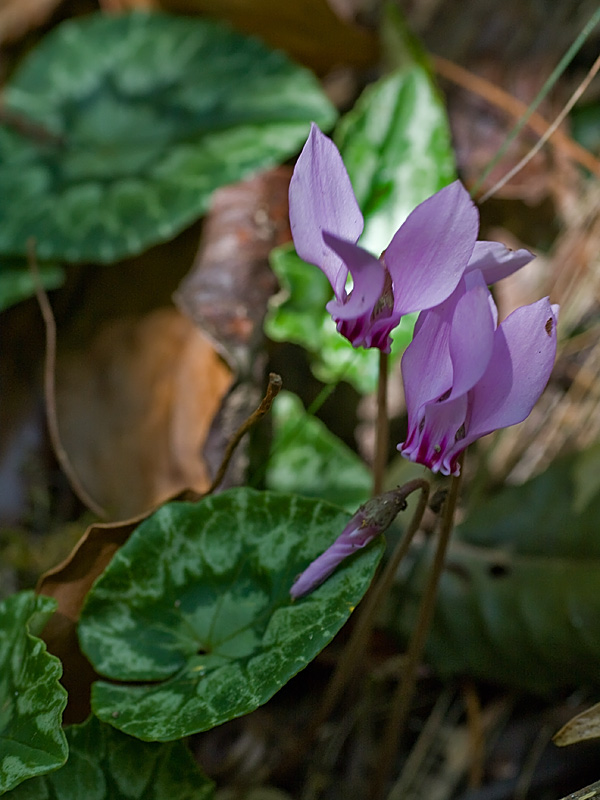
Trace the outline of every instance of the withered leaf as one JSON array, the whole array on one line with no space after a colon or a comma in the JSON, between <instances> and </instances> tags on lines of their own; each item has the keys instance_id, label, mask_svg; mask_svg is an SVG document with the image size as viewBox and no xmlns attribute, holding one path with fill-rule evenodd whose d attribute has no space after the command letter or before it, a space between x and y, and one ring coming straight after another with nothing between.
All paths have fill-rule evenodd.
<instances>
[{"instance_id":1,"label":"withered leaf","mask_svg":"<svg viewBox=\"0 0 600 800\"><path fill-rule=\"evenodd\" d=\"M187 487L201 493L209 487L211 477L202 458L202 448L214 417L232 382L232 373L200 330L176 309L168 308L153 312L138 320L120 320L105 324L87 352L59 356L57 371L57 402L58 424L63 445L81 482L94 499L115 518L121 519L142 513Z\"/></svg>"}]
</instances>

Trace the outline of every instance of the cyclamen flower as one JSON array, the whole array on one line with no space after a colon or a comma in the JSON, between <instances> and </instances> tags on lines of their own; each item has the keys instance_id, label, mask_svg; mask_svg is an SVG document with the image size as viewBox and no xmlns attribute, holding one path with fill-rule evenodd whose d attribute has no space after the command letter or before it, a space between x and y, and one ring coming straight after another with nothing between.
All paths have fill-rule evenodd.
<instances>
[{"instance_id":1,"label":"cyclamen flower","mask_svg":"<svg viewBox=\"0 0 600 800\"><path fill-rule=\"evenodd\" d=\"M534 257L526 250L512 252L496 242L476 242L479 225L478 211L461 183L456 181L421 203L402 224L379 259L356 245L365 224L338 149L313 122L309 137L297 162L290 184L289 196L291 229L297 253L302 259L319 267L329 280L336 297L326 305L340 332L356 347L375 347L386 353L390 351L390 334L405 314L431 308L443 302L456 288L465 271L483 260L492 271L486 278L490 283L518 269ZM353 280L353 289L349 294L345 288L349 271Z\"/></svg>"},{"instance_id":2,"label":"cyclamen flower","mask_svg":"<svg viewBox=\"0 0 600 800\"><path fill-rule=\"evenodd\" d=\"M519 423L527 417L547 384L556 356L556 329L559 306L550 304L548 297L517 309L498 326L498 312L487 285L490 272L484 277L481 270L473 269L464 276L451 296L436 308L422 312L418 319L413 340L402 357L402 371L408 415L408 437L398 448L403 456L428 467L434 472L459 475L458 457L471 442L493 431Z\"/></svg>"},{"instance_id":3,"label":"cyclamen flower","mask_svg":"<svg viewBox=\"0 0 600 800\"><path fill-rule=\"evenodd\" d=\"M400 488L371 499L361 506L336 540L327 550L311 563L307 569L296 579L290 591L291 596L295 599L312 591L325 581L340 563L357 550L364 547L388 528L400 510L406 509L406 493Z\"/></svg>"}]
</instances>

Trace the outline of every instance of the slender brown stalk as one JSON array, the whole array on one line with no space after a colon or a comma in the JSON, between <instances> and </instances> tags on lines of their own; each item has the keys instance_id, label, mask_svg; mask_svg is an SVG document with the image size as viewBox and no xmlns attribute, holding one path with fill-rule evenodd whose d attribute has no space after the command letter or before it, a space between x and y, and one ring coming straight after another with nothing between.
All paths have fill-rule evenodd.
<instances>
[{"instance_id":1,"label":"slender brown stalk","mask_svg":"<svg viewBox=\"0 0 600 800\"><path fill-rule=\"evenodd\" d=\"M265 396L256 410L244 422L232 437L228 443L222 460L219 468L208 490L200 496L204 497L215 491L222 481L225 476L226 471L234 452L243 436L261 419L270 411L272 404L282 387L282 380L281 376L275 373L270 373L268 386Z\"/></svg>"},{"instance_id":2,"label":"slender brown stalk","mask_svg":"<svg viewBox=\"0 0 600 800\"><path fill-rule=\"evenodd\" d=\"M357 622L339 660L335 671L327 687L325 695L319 706L317 713L313 716L307 738L311 740L318 729L334 709L343 691L357 671L362 661L361 656L367 649L377 612L384 597L388 594L401 561L408 551L412 540L419 528L428 502L430 486L425 479L415 479L402 486L402 492L405 497L420 489L419 501L409 525L396 547L392 556L377 580L368 593L360 610Z\"/></svg>"},{"instance_id":3,"label":"slender brown stalk","mask_svg":"<svg viewBox=\"0 0 600 800\"><path fill-rule=\"evenodd\" d=\"M45 326L45 349L44 382L46 417L48 431L53 450L58 462L72 489L82 503L101 518L106 519L108 514L90 495L82 484L64 447L61 440L57 417L55 376L56 364L56 325L53 313L46 293L41 282L35 249L35 241L31 239L27 242L28 252L28 266L33 277L36 295Z\"/></svg>"},{"instance_id":4,"label":"slender brown stalk","mask_svg":"<svg viewBox=\"0 0 600 800\"><path fill-rule=\"evenodd\" d=\"M377 406L375 452L373 467L373 497L383 493L384 476L387 459L389 432L389 423L387 409L388 367L389 355L379 351L379 372L377 394Z\"/></svg>"},{"instance_id":5,"label":"slender brown stalk","mask_svg":"<svg viewBox=\"0 0 600 800\"><path fill-rule=\"evenodd\" d=\"M393 766L394 757L408 717L416 684L416 673L429 631L437 594L437 590L444 564L448 544L453 527L454 515L460 487L462 471L462 457L461 459L461 475L452 477L450 489L444 508L436 552L420 607L418 620L406 653L401 680L394 695L391 712L381 741L378 760L372 784L370 797L374 800L381 800Z\"/></svg>"}]
</instances>

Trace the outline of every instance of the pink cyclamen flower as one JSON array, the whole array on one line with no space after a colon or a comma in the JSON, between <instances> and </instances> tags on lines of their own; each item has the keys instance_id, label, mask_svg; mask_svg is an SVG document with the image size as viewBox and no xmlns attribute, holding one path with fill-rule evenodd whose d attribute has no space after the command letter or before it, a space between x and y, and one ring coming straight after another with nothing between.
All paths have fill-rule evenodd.
<instances>
[{"instance_id":1,"label":"pink cyclamen flower","mask_svg":"<svg viewBox=\"0 0 600 800\"><path fill-rule=\"evenodd\" d=\"M289 196L291 229L297 253L302 259L319 267L329 280L336 297L326 305L340 332L356 347L375 347L386 353L390 351L391 334L403 315L437 306L454 291L466 269L479 262L481 267L491 269L485 280L490 283L515 271L534 257L526 250L510 251L501 244L492 242L476 242L479 226L478 211L463 185L458 180L447 186L415 208L398 230L379 259L355 244L364 229L364 221L340 154L333 142L313 123L308 139L297 162L290 184ZM345 288L349 271L353 280L353 289L349 294Z\"/></svg>"},{"instance_id":2,"label":"pink cyclamen flower","mask_svg":"<svg viewBox=\"0 0 600 800\"><path fill-rule=\"evenodd\" d=\"M487 286L489 271L485 279L481 270L474 268L467 272L452 295L437 307L420 313L413 340L402 357L402 371L408 415L408 436L398 447L403 456L428 467L434 472L459 475L458 457L470 443L492 431L519 423L527 417L547 384L556 355L556 328L559 307L545 298L514 311L501 324L497 325L497 309Z\"/></svg>"},{"instance_id":3,"label":"pink cyclamen flower","mask_svg":"<svg viewBox=\"0 0 600 800\"><path fill-rule=\"evenodd\" d=\"M323 553L309 565L305 571L298 576L290 590L291 597L296 599L312 591L325 581L340 563L356 551L366 546L377 536L386 530L400 511L406 509L406 491L401 487L369 500L358 509L335 542Z\"/></svg>"}]
</instances>

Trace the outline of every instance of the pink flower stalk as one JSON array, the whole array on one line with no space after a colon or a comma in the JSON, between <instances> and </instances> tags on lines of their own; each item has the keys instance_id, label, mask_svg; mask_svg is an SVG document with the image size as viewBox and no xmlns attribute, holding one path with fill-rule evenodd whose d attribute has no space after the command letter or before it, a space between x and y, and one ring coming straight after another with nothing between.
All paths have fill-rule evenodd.
<instances>
[{"instance_id":1,"label":"pink flower stalk","mask_svg":"<svg viewBox=\"0 0 600 800\"><path fill-rule=\"evenodd\" d=\"M487 269L486 282L491 283L521 267L534 257L526 250L510 251L498 242L476 242L479 228L478 212L467 191L457 180L417 206L400 227L379 259L355 244L364 229L364 221L340 154L333 142L313 123L308 139L297 162L290 184L289 196L291 229L297 253L302 259L319 267L329 280L336 297L326 305L340 332L356 347L375 347L386 353L390 352L391 334L404 314L436 307L452 294L466 270L482 262L480 268ZM353 290L348 294L346 286L349 271L353 280Z\"/></svg>"},{"instance_id":2,"label":"pink flower stalk","mask_svg":"<svg viewBox=\"0 0 600 800\"><path fill-rule=\"evenodd\" d=\"M556 329L559 306L550 304L548 297L517 309L498 326L496 306L486 284L493 269L488 262L487 269L469 269L451 296L438 306L419 315L413 340L402 357L402 371L408 415L408 433L406 441L397 446L403 456L426 466L434 472L459 475L458 457L471 442L493 431L519 423L528 416L548 382L556 354ZM480 263L485 267L490 250Z\"/></svg>"},{"instance_id":3,"label":"pink flower stalk","mask_svg":"<svg viewBox=\"0 0 600 800\"><path fill-rule=\"evenodd\" d=\"M359 508L336 540L328 549L309 565L307 569L297 577L290 590L291 597L296 599L312 591L325 581L340 563L357 550L366 546L377 536L386 530L400 511L406 508L406 495L403 489L399 488L369 500Z\"/></svg>"}]
</instances>

